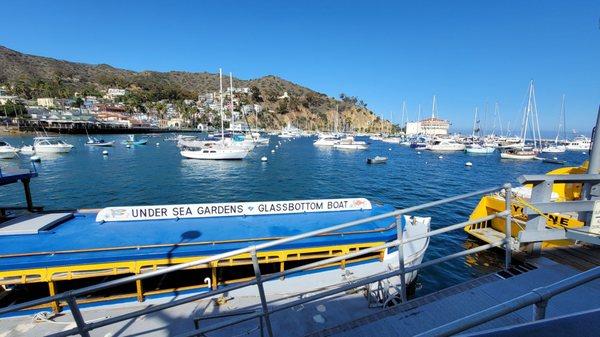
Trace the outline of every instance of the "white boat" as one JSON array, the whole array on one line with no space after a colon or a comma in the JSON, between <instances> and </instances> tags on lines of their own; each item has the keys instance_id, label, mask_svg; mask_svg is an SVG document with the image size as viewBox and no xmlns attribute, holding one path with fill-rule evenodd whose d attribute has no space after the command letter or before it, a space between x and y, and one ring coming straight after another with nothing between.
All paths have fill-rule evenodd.
<instances>
[{"instance_id":1,"label":"white boat","mask_svg":"<svg viewBox=\"0 0 600 337\"><path fill-rule=\"evenodd\" d=\"M71 151L74 146L65 142L59 138L55 137L35 137L34 140L34 149L36 153L67 153Z\"/></svg>"},{"instance_id":2,"label":"white boat","mask_svg":"<svg viewBox=\"0 0 600 337\"><path fill-rule=\"evenodd\" d=\"M557 134L553 145L547 146L542 148L541 151L543 153L564 153L568 149L558 141L562 131L563 137L563 144L566 140L565 129L565 95L563 94L561 102L561 108L560 113L559 124L557 130Z\"/></svg>"},{"instance_id":3,"label":"white boat","mask_svg":"<svg viewBox=\"0 0 600 337\"><path fill-rule=\"evenodd\" d=\"M577 137L566 145L566 150L573 151L588 151L591 147L591 140L584 136L582 135Z\"/></svg>"},{"instance_id":4,"label":"white boat","mask_svg":"<svg viewBox=\"0 0 600 337\"><path fill-rule=\"evenodd\" d=\"M368 149L368 145L366 142L362 141L358 141L354 140L354 137L350 136L348 136L332 146L337 149L362 150Z\"/></svg>"},{"instance_id":5,"label":"white boat","mask_svg":"<svg viewBox=\"0 0 600 337\"><path fill-rule=\"evenodd\" d=\"M33 146L31 145L24 145L19 149L19 153L23 154L24 155L33 155L35 154L35 150Z\"/></svg>"},{"instance_id":6,"label":"white boat","mask_svg":"<svg viewBox=\"0 0 600 337\"><path fill-rule=\"evenodd\" d=\"M501 152L501 158L503 159L524 160L532 160L536 158L537 152L532 150L522 149L506 149Z\"/></svg>"},{"instance_id":7,"label":"white boat","mask_svg":"<svg viewBox=\"0 0 600 337\"><path fill-rule=\"evenodd\" d=\"M249 150L239 147L229 146L221 144L217 144L213 146L209 146L201 148L185 148L180 152L183 157L191 159L210 160L241 160L245 158L248 154Z\"/></svg>"},{"instance_id":8,"label":"white boat","mask_svg":"<svg viewBox=\"0 0 600 337\"><path fill-rule=\"evenodd\" d=\"M426 150L443 152L464 151L465 149L465 145L457 142L452 139L435 139L425 147Z\"/></svg>"},{"instance_id":9,"label":"white boat","mask_svg":"<svg viewBox=\"0 0 600 337\"><path fill-rule=\"evenodd\" d=\"M485 143L483 146L479 144L475 143L475 144L468 145L465 150L467 153L476 154L490 154L494 152L496 148L489 146L485 146Z\"/></svg>"},{"instance_id":10,"label":"white boat","mask_svg":"<svg viewBox=\"0 0 600 337\"><path fill-rule=\"evenodd\" d=\"M383 156L378 156L371 158L367 158L367 163L370 164L379 164L386 163L388 158Z\"/></svg>"},{"instance_id":11,"label":"white boat","mask_svg":"<svg viewBox=\"0 0 600 337\"><path fill-rule=\"evenodd\" d=\"M379 141L383 140L383 137L379 135L373 135L368 138L371 140Z\"/></svg>"},{"instance_id":12,"label":"white boat","mask_svg":"<svg viewBox=\"0 0 600 337\"><path fill-rule=\"evenodd\" d=\"M399 143L403 140L399 137L385 137L387 138L382 138L381 140L386 143L401 144Z\"/></svg>"},{"instance_id":13,"label":"white boat","mask_svg":"<svg viewBox=\"0 0 600 337\"><path fill-rule=\"evenodd\" d=\"M10 159L14 158L17 154L18 149L15 148L8 143L4 141L0 141L0 159Z\"/></svg>"},{"instance_id":14,"label":"white boat","mask_svg":"<svg viewBox=\"0 0 600 337\"><path fill-rule=\"evenodd\" d=\"M222 69L219 69L220 97L221 130L220 139L207 141L191 140L187 141L182 139L178 142L183 147L180 153L185 158L205 160L241 160L245 158L250 150L254 147L254 142L250 139L246 139L242 136L240 141L235 140L238 135L233 134L228 138L225 137L224 127L223 96ZM230 74L230 84L232 81Z\"/></svg>"},{"instance_id":15,"label":"white boat","mask_svg":"<svg viewBox=\"0 0 600 337\"><path fill-rule=\"evenodd\" d=\"M88 137L88 141L86 141L85 145L91 146L104 147L111 147L113 146L115 142L113 141L104 141L103 139L99 139L92 137Z\"/></svg>"},{"instance_id":16,"label":"white boat","mask_svg":"<svg viewBox=\"0 0 600 337\"><path fill-rule=\"evenodd\" d=\"M313 144L315 146L328 146L328 147L336 145L340 141L338 138L331 136L323 136L316 140Z\"/></svg>"}]
</instances>

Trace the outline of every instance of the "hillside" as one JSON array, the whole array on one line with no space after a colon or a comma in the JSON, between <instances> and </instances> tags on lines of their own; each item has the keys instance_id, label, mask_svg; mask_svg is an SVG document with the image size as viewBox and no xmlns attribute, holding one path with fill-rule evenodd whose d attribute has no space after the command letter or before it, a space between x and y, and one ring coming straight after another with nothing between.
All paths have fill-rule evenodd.
<instances>
[{"instance_id":1,"label":"hillside","mask_svg":"<svg viewBox=\"0 0 600 337\"><path fill-rule=\"evenodd\" d=\"M69 98L77 92L86 95L99 95L110 87L126 88L144 102L166 99L170 100L195 99L198 94L218 91L218 74L205 72L197 73L176 71L166 72L144 71L138 72L117 68L104 64L96 65L72 62L25 54L0 46L0 85L5 85L13 93L25 98L52 97ZM334 124L335 110L339 106L340 116L339 125L347 124L359 131L378 130L389 127L388 121L382 121L369 110L364 103L353 97L346 97L342 100L334 99L323 94L278 77L270 75L255 79L245 80L234 78L234 87L248 87L258 89L259 94L250 96L251 103L261 103L266 109L260 119L265 126L271 128L279 128L289 122L303 128L330 129ZM286 91L290 98L283 100L277 99Z\"/></svg>"}]
</instances>

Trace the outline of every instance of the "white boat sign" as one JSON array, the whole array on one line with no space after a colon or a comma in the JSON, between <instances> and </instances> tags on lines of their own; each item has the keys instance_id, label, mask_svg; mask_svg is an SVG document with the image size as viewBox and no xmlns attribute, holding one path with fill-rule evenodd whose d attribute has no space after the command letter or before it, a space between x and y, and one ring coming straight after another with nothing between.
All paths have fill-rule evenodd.
<instances>
[{"instance_id":1,"label":"white boat sign","mask_svg":"<svg viewBox=\"0 0 600 337\"><path fill-rule=\"evenodd\" d=\"M190 218L222 217L227 216L247 216L304 213L361 210L368 210L372 209L370 201L364 198L347 198L343 199L328 199L304 200L250 202L230 203L189 204L120 207L108 207L100 210L96 217L97 222L133 221Z\"/></svg>"}]
</instances>

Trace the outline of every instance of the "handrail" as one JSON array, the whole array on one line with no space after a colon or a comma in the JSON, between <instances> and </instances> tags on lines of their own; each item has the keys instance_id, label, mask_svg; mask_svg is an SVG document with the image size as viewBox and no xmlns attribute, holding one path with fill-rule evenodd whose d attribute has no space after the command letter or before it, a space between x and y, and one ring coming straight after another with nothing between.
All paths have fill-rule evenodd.
<instances>
[{"instance_id":1,"label":"handrail","mask_svg":"<svg viewBox=\"0 0 600 337\"><path fill-rule=\"evenodd\" d=\"M66 336L78 333L84 336L89 336L88 331L145 314L165 309L253 285L257 285L260 293L264 282L297 272L350 258L356 257L387 248L398 247L399 251L403 251L403 245L409 242L429 237L472 224L490 220L499 217L505 217L510 221L510 212L506 211L496 213L489 216L445 227L411 238L402 238L399 216L431 207L506 189L510 190L510 183L500 187L494 187L438 200L406 208L383 214L341 224L251 246L176 265L155 271L126 277L43 298L30 301L0 309L0 314L11 312L43 304L61 300L66 300L71 308L78 327L54 334L53 336ZM192 267L206 264L226 258L249 253L253 258L256 278L248 281L165 303L148 307L144 309L95 322L85 323L82 318L74 299L79 296L131 282L145 279ZM396 229L399 233L397 239L377 247L372 247L355 252L322 260L267 276L261 277L256 256L257 251L283 244L316 236L367 223L392 217L396 218ZM510 234L506 239L490 244L450 255L414 266L404 268L404 257L399 253L399 269L386 273L365 278L359 283L354 283L299 300L303 303L321 298L330 292L335 293L345 291L347 287L354 288L393 276L401 275L454 258L503 245L507 251L507 263L510 263ZM262 311L259 315L264 317L269 335L273 336L268 317L270 311L266 303L266 299L261 294ZM272 309L271 312L285 309L289 304ZM402 287L402 295L404 300L406 287ZM510 203L509 197L506 204Z\"/></svg>"},{"instance_id":2,"label":"handrail","mask_svg":"<svg viewBox=\"0 0 600 337\"><path fill-rule=\"evenodd\" d=\"M600 277L600 266L589 270L572 276L547 286L537 288L528 293L504 302L482 311L476 313L451 322L417 335L416 337L448 336L453 335L523 308L530 305L535 305L534 320L545 319L545 310L547 303L552 297L596 279Z\"/></svg>"}]
</instances>

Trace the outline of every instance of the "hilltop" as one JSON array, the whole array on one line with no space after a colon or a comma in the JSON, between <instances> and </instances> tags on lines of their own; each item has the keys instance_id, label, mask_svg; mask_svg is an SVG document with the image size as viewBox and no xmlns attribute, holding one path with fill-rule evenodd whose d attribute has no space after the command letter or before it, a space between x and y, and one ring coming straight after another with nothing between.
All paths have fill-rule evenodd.
<instances>
[{"instance_id":1,"label":"hilltop","mask_svg":"<svg viewBox=\"0 0 600 337\"><path fill-rule=\"evenodd\" d=\"M26 54L0 46L0 85L6 86L10 92L26 99L33 99L43 97L70 98L77 93L84 95L102 95L107 89L116 87L128 90L134 97L132 105L161 100L176 101L186 99L197 99L199 94L217 92L219 87L218 74L205 72L197 73L178 71L161 72L153 71L135 71L116 68L106 64L86 64ZM389 122L379 119L360 99L343 95L336 99L276 76L269 75L259 78L246 80L234 78L234 87L244 87L253 88L247 103L261 103L265 108L260 119L267 128L277 129L289 122L300 127L325 130L333 127L337 109L339 108L339 125L348 125L358 131L380 130L389 128ZM289 98L281 99L286 91Z\"/></svg>"}]
</instances>

